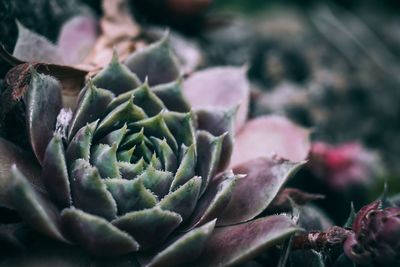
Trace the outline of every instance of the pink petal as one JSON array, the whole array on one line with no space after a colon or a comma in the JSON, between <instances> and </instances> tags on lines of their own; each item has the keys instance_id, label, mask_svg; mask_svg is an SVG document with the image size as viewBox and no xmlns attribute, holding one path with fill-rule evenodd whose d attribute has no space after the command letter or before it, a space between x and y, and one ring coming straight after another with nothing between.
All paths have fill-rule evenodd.
<instances>
[{"instance_id":1,"label":"pink petal","mask_svg":"<svg viewBox=\"0 0 400 267\"><path fill-rule=\"evenodd\" d=\"M309 138L310 134L310 130L298 126L293 123L284 117L273 115L263 116L251 120L246 123L236 137L233 153L230 166L234 166L259 157L276 155L283 158L296 162L303 161L308 155L310 148L310 142Z\"/></svg>"},{"instance_id":2,"label":"pink petal","mask_svg":"<svg viewBox=\"0 0 400 267\"><path fill-rule=\"evenodd\" d=\"M183 85L184 89L184 94L194 109L195 108L208 108L210 107L231 109L229 108L239 107L236 116L236 123L235 127L236 131L242 127L247 118L250 87L246 75L247 69L244 67L216 67L200 71L195 73L186 80Z\"/></svg>"}]
</instances>

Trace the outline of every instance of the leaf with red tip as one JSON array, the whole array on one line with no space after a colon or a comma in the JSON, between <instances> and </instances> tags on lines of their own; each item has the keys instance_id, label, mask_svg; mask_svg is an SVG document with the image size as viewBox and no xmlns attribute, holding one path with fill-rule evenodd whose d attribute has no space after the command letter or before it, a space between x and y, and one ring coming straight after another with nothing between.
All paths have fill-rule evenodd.
<instances>
[{"instance_id":1,"label":"leaf with red tip","mask_svg":"<svg viewBox=\"0 0 400 267\"><path fill-rule=\"evenodd\" d=\"M141 249L146 249L150 247L153 247L165 241L168 236L177 228L182 221L182 219L180 215L176 213L162 210L156 207L154 208L131 212L124 215L118 218L112 222L115 226L131 235L137 240L141 247Z\"/></svg>"},{"instance_id":2,"label":"leaf with red tip","mask_svg":"<svg viewBox=\"0 0 400 267\"><path fill-rule=\"evenodd\" d=\"M25 28L22 24L17 21L18 30L19 32L17 42L13 51L13 55L20 60L31 62L41 62L59 64L63 64L64 62L63 57L58 49L56 45L53 44L44 37Z\"/></svg>"},{"instance_id":3,"label":"leaf with red tip","mask_svg":"<svg viewBox=\"0 0 400 267\"><path fill-rule=\"evenodd\" d=\"M125 63L130 70L134 73L143 81L148 76L148 82L150 86L171 82L177 79L180 75L178 60L177 59L171 50L169 43L169 37L167 33L164 37L157 42L146 47L141 50L135 52L126 59Z\"/></svg>"},{"instance_id":4,"label":"leaf with red tip","mask_svg":"<svg viewBox=\"0 0 400 267\"><path fill-rule=\"evenodd\" d=\"M59 214L57 209L51 202L34 190L22 172L19 171L16 165L13 165L11 169L11 176L8 195L13 207L18 213L24 221L25 221L38 231L56 239L67 242L60 231L59 224Z\"/></svg>"},{"instance_id":5,"label":"leaf with red tip","mask_svg":"<svg viewBox=\"0 0 400 267\"><path fill-rule=\"evenodd\" d=\"M69 180L64 147L61 136L56 134L52 139L47 147L44 158L43 162L42 179L51 198L61 207L67 207L71 205L70 188Z\"/></svg>"},{"instance_id":6,"label":"leaf with red tip","mask_svg":"<svg viewBox=\"0 0 400 267\"><path fill-rule=\"evenodd\" d=\"M40 178L40 166L36 162L34 158L30 156L24 151L10 142L0 137L0 205L3 206L9 207L10 205L9 201L6 196L8 191L8 185L11 180L11 165L16 164L21 172L27 177L28 181L38 189L40 190L44 190L44 186Z\"/></svg>"},{"instance_id":7,"label":"leaf with red tip","mask_svg":"<svg viewBox=\"0 0 400 267\"><path fill-rule=\"evenodd\" d=\"M31 144L33 150L40 163L42 162L46 148L52 137L56 126L57 116L62 108L61 85L55 78L38 73L32 67L31 74L31 79L26 97L26 115L28 131Z\"/></svg>"},{"instance_id":8,"label":"leaf with red tip","mask_svg":"<svg viewBox=\"0 0 400 267\"><path fill-rule=\"evenodd\" d=\"M207 242L203 252L193 266L199 267L218 266L235 266L257 256L268 248L278 244L298 230L292 220L286 216L282 215L261 218L247 223L224 227L216 228Z\"/></svg>"},{"instance_id":9,"label":"leaf with red tip","mask_svg":"<svg viewBox=\"0 0 400 267\"><path fill-rule=\"evenodd\" d=\"M204 246L212 233L214 229L215 225L215 220L214 220L198 228L196 228L180 237L158 253L156 255L150 262L144 265L146 267L153 267L176 266L181 266L181 264L186 264L193 261L200 255L203 250Z\"/></svg>"},{"instance_id":10,"label":"leaf with red tip","mask_svg":"<svg viewBox=\"0 0 400 267\"><path fill-rule=\"evenodd\" d=\"M195 73L186 80L183 85L184 91L183 89L184 94L193 108L209 108L211 107L227 109L233 109L239 107L236 115L235 124L235 129L239 130L245 122L247 118L248 108L249 102L250 86L246 76L247 69L243 67L216 67L200 71Z\"/></svg>"},{"instance_id":11,"label":"leaf with red tip","mask_svg":"<svg viewBox=\"0 0 400 267\"><path fill-rule=\"evenodd\" d=\"M72 240L86 249L91 253L95 255L102 256L107 252L107 256L112 256L121 255L139 250L139 244L130 236L102 218L94 215L91 215L75 208L68 208L61 213L62 219L63 229Z\"/></svg>"},{"instance_id":12,"label":"leaf with red tip","mask_svg":"<svg viewBox=\"0 0 400 267\"><path fill-rule=\"evenodd\" d=\"M97 22L95 18L91 16L77 16L68 20L63 26L59 35L57 43L59 52L63 56L64 63L72 65L81 63L86 57L89 53L91 49L94 45L97 38Z\"/></svg>"},{"instance_id":13,"label":"leaf with red tip","mask_svg":"<svg viewBox=\"0 0 400 267\"><path fill-rule=\"evenodd\" d=\"M247 221L252 219L265 210L277 194L287 180L303 163L294 163L283 159L271 158L259 158L247 162L233 169L235 174L245 174L245 177L237 181L233 194L229 203L222 214L218 218L217 225L229 225Z\"/></svg>"},{"instance_id":14,"label":"leaf with red tip","mask_svg":"<svg viewBox=\"0 0 400 267\"><path fill-rule=\"evenodd\" d=\"M231 161L230 166L233 167L236 165L259 157L276 155L280 157L288 159L292 161L304 161L308 155L310 148L310 130L301 127L294 124L284 117L273 115L270 116L264 116L253 119L246 123L240 133L235 138L235 144Z\"/></svg>"}]
</instances>

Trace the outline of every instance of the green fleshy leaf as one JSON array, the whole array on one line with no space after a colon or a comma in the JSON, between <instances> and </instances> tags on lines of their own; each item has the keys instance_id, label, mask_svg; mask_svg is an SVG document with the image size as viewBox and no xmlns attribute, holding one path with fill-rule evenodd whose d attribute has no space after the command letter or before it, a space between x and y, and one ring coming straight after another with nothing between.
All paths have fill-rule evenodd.
<instances>
[{"instance_id":1,"label":"green fleshy leaf","mask_svg":"<svg viewBox=\"0 0 400 267\"><path fill-rule=\"evenodd\" d=\"M236 108L230 109L217 109L213 108L205 109L196 110L196 114L198 126L198 130L204 130L210 133L215 136L226 135L223 141L221 149L221 156L218 163L217 172L223 171L228 167L231 157L233 149L234 137L234 125L235 115L237 110Z\"/></svg>"},{"instance_id":2,"label":"green fleshy leaf","mask_svg":"<svg viewBox=\"0 0 400 267\"><path fill-rule=\"evenodd\" d=\"M139 106L134 105L132 97L131 99L117 107L105 116L103 120L100 121L96 134L98 136L104 135L104 134L120 127L126 123L132 122L139 121L147 117L143 110Z\"/></svg>"},{"instance_id":3,"label":"green fleshy leaf","mask_svg":"<svg viewBox=\"0 0 400 267\"><path fill-rule=\"evenodd\" d=\"M252 219L265 210L280 190L284 184L304 163L295 163L279 158L259 158L255 160L252 160L234 168L233 171L236 174L246 174L246 177L238 180L234 190L233 194L229 203L222 214L220 214L217 225L229 225L247 221Z\"/></svg>"},{"instance_id":4,"label":"green fleshy leaf","mask_svg":"<svg viewBox=\"0 0 400 267\"><path fill-rule=\"evenodd\" d=\"M119 62L118 56L116 50L114 50L113 57L110 63L96 75L93 79L93 83L95 86L109 90L115 94L118 95L131 90L135 88L140 85L140 81L138 77L133 73L124 65Z\"/></svg>"},{"instance_id":5,"label":"green fleshy leaf","mask_svg":"<svg viewBox=\"0 0 400 267\"><path fill-rule=\"evenodd\" d=\"M57 117L62 107L62 100L61 96L62 86L56 79L50 76L37 73L32 67L31 74L31 79L25 100L27 125L28 133L33 151L40 163L43 161L44 154L48 144L53 136L53 132L55 129Z\"/></svg>"},{"instance_id":6,"label":"green fleshy leaf","mask_svg":"<svg viewBox=\"0 0 400 267\"><path fill-rule=\"evenodd\" d=\"M185 113L171 112L163 112L162 114L165 122L178 143L178 145L185 144L187 147L195 143L195 131L193 119L193 114L190 112Z\"/></svg>"},{"instance_id":7,"label":"green fleshy leaf","mask_svg":"<svg viewBox=\"0 0 400 267\"><path fill-rule=\"evenodd\" d=\"M173 179L173 174L169 172L156 170L153 166L149 165L145 171L139 176L138 177L143 183L145 187L151 191L159 197L164 197L168 192Z\"/></svg>"},{"instance_id":8,"label":"green fleshy leaf","mask_svg":"<svg viewBox=\"0 0 400 267\"><path fill-rule=\"evenodd\" d=\"M137 147L136 152L134 155L139 158L139 157L144 159L147 163L150 163L152 159L153 153L153 151L147 146L145 141L142 141Z\"/></svg>"},{"instance_id":9,"label":"green fleshy leaf","mask_svg":"<svg viewBox=\"0 0 400 267\"><path fill-rule=\"evenodd\" d=\"M166 139L161 140L157 138L153 137L150 138L153 142L159 158L160 158L163 166L163 170L168 171L173 173L176 172L177 168L177 159L175 154L168 144L167 145Z\"/></svg>"},{"instance_id":10,"label":"green fleshy leaf","mask_svg":"<svg viewBox=\"0 0 400 267\"><path fill-rule=\"evenodd\" d=\"M116 202L118 207L118 214L124 214L128 212L144 209L150 208L155 206L157 202L157 198L148 190L144 186L140 179L129 180L117 179L105 179L104 182L108 190L112 195Z\"/></svg>"},{"instance_id":11,"label":"green fleshy leaf","mask_svg":"<svg viewBox=\"0 0 400 267\"><path fill-rule=\"evenodd\" d=\"M193 144L186 150L184 155L183 156L177 171L176 172L173 182L172 182L170 191L174 191L180 186L184 184L195 175L196 159L197 159L195 145Z\"/></svg>"},{"instance_id":12,"label":"green fleshy leaf","mask_svg":"<svg viewBox=\"0 0 400 267\"><path fill-rule=\"evenodd\" d=\"M121 150L127 150L135 146L140 144L147 139L144 134L144 129L142 128L141 127L140 131L130 134L126 135L121 144L120 147Z\"/></svg>"},{"instance_id":13,"label":"green fleshy leaf","mask_svg":"<svg viewBox=\"0 0 400 267\"><path fill-rule=\"evenodd\" d=\"M215 220L214 220L198 228L196 228L180 237L172 243L168 245L165 249L157 253L146 266L147 267L179 266L190 263L198 258L205 246L213 232L215 225Z\"/></svg>"},{"instance_id":14,"label":"green fleshy leaf","mask_svg":"<svg viewBox=\"0 0 400 267\"><path fill-rule=\"evenodd\" d=\"M114 97L114 94L107 90L102 89L95 87L90 80L89 83L82 91L78 105L76 110L75 110L73 119L71 121L69 129L69 140L71 140L75 133L86 124L94 121L98 119L103 117L104 112L109 103L111 102Z\"/></svg>"},{"instance_id":15,"label":"green fleshy leaf","mask_svg":"<svg viewBox=\"0 0 400 267\"><path fill-rule=\"evenodd\" d=\"M142 173L145 167L145 163L143 158L140 159L140 160L135 163L119 162L117 163L121 176L122 180L123 179L131 180Z\"/></svg>"},{"instance_id":16,"label":"green fleshy leaf","mask_svg":"<svg viewBox=\"0 0 400 267\"><path fill-rule=\"evenodd\" d=\"M136 239L140 245L141 249L145 249L153 247L160 244L165 241L170 234L179 226L182 221L182 219L180 215L176 213L162 210L157 207L155 208L132 212L128 213L112 222L116 227L128 233Z\"/></svg>"},{"instance_id":17,"label":"green fleshy leaf","mask_svg":"<svg viewBox=\"0 0 400 267\"><path fill-rule=\"evenodd\" d=\"M168 110L179 112L189 112L191 109L190 105L187 101L182 91L182 80L178 78L178 80L168 83L158 85L151 88L151 89L159 99L161 99L164 104Z\"/></svg>"},{"instance_id":18,"label":"green fleshy leaf","mask_svg":"<svg viewBox=\"0 0 400 267\"><path fill-rule=\"evenodd\" d=\"M161 170L163 169L163 165L162 163L155 153L154 152L150 161L150 165L154 167L153 168L157 170Z\"/></svg>"},{"instance_id":19,"label":"green fleshy leaf","mask_svg":"<svg viewBox=\"0 0 400 267\"><path fill-rule=\"evenodd\" d=\"M217 172L218 165L221 157L222 152L222 148L223 142L225 138L225 133L220 136L216 137L206 131L197 131L197 149L198 153L197 168L197 174L201 176L203 180L202 185L201 194L203 194L208 185L210 180Z\"/></svg>"},{"instance_id":20,"label":"green fleshy leaf","mask_svg":"<svg viewBox=\"0 0 400 267\"><path fill-rule=\"evenodd\" d=\"M161 111L166 108L165 107L163 103L150 89L148 85L146 80L144 84L141 86L135 89L132 93L134 97L133 100L134 100L134 104L140 106L145 112L149 117L157 115Z\"/></svg>"},{"instance_id":21,"label":"green fleshy leaf","mask_svg":"<svg viewBox=\"0 0 400 267\"><path fill-rule=\"evenodd\" d=\"M177 143L173 135L166 124L163 118L162 113L159 113L159 114L153 117L139 121L136 122L128 125L129 128L132 128L137 130L143 128L144 130L144 134L147 136L153 136L158 138L161 139L165 138L167 141L169 145L173 150L173 151L177 151L178 148Z\"/></svg>"},{"instance_id":22,"label":"green fleshy leaf","mask_svg":"<svg viewBox=\"0 0 400 267\"><path fill-rule=\"evenodd\" d=\"M14 164L11 168L11 177L10 184L8 188L8 196L14 209L18 212L22 219L28 223L32 227L38 231L51 237L59 240L67 242L60 231L59 222L59 215L58 210L51 202L34 190L23 174Z\"/></svg>"},{"instance_id":23,"label":"green fleshy leaf","mask_svg":"<svg viewBox=\"0 0 400 267\"><path fill-rule=\"evenodd\" d=\"M44 191L44 186L40 177L40 167L35 160L35 158L31 156L20 148L16 146L10 142L0 137L0 206L7 207L11 208L7 195L9 191L8 185L11 180L11 168L13 164L16 164L20 170L28 180L37 190Z\"/></svg>"},{"instance_id":24,"label":"green fleshy leaf","mask_svg":"<svg viewBox=\"0 0 400 267\"><path fill-rule=\"evenodd\" d=\"M46 150L43 162L42 179L45 186L50 197L61 207L67 207L71 205L70 186L67 166L64 147L62 139L60 135L56 134L52 139L49 144Z\"/></svg>"},{"instance_id":25,"label":"green fleshy leaf","mask_svg":"<svg viewBox=\"0 0 400 267\"><path fill-rule=\"evenodd\" d=\"M111 132L106 135L106 136L99 140L99 143L107 144L111 146L114 144L118 147L122 141L124 137L127 132L127 126L125 123L121 128Z\"/></svg>"},{"instance_id":26,"label":"green fleshy leaf","mask_svg":"<svg viewBox=\"0 0 400 267\"><path fill-rule=\"evenodd\" d=\"M96 166L102 178L121 178L120 173L117 164L117 155L116 157L117 149L116 143L111 146L104 144L100 144L93 147L91 156L90 161L94 166Z\"/></svg>"},{"instance_id":27,"label":"green fleshy leaf","mask_svg":"<svg viewBox=\"0 0 400 267\"><path fill-rule=\"evenodd\" d=\"M137 51L127 58L125 62L128 68L138 76L142 81L147 77L150 86L170 82L177 79L180 74L178 60L172 52L169 43L169 38L167 34L159 41L146 47L146 48Z\"/></svg>"},{"instance_id":28,"label":"green fleshy leaf","mask_svg":"<svg viewBox=\"0 0 400 267\"><path fill-rule=\"evenodd\" d=\"M190 219L190 222L186 228L186 229L190 229L208 222L218 217L221 213L226 207L230 200L232 195L238 179L243 178L243 176L239 175L234 175L232 171L229 171L212 180L207 188L204 195L200 198L192 215Z\"/></svg>"},{"instance_id":29,"label":"green fleshy leaf","mask_svg":"<svg viewBox=\"0 0 400 267\"><path fill-rule=\"evenodd\" d=\"M282 215L261 218L247 223L225 227L216 228L208 240L202 253L196 262L193 266L199 267L214 266L235 266L255 257L263 252L267 249L280 243L298 230L292 220L286 216Z\"/></svg>"},{"instance_id":30,"label":"green fleshy leaf","mask_svg":"<svg viewBox=\"0 0 400 267\"><path fill-rule=\"evenodd\" d=\"M102 218L84 212L73 208L68 208L63 211L61 215L62 217L63 228L70 238L94 255L103 256L106 251L107 256L112 256L121 255L132 252L137 251L139 247L138 243L130 236L117 228Z\"/></svg>"},{"instance_id":31,"label":"green fleshy leaf","mask_svg":"<svg viewBox=\"0 0 400 267\"><path fill-rule=\"evenodd\" d=\"M124 150L119 152L117 152L117 158L119 162L123 162L130 163L134 152L135 150L135 146L128 150Z\"/></svg>"},{"instance_id":32,"label":"green fleshy leaf","mask_svg":"<svg viewBox=\"0 0 400 267\"><path fill-rule=\"evenodd\" d=\"M196 205L199 195L201 184L201 177L194 177L187 182L176 190L165 196L158 204L160 208L178 213L182 216L183 220L186 220L192 213Z\"/></svg>"},{"instance_id":33,"label":"green fleshy leaf","mask_svg":"<svg viewBox=\"0 0 400 267\"><path fill-rule=\"evenodd\" d=\"M98 170L90 165L86 160L79 159L74 162L71 174L71 186L72 198L74 206L86 212L103 217L109 220L115 218L117 211L117 206L110 192L108 192L106 187L103 183Z\"/></svg>"},{"instance_id":34,"label":"green fleshy leaf","mask_svg":"<svg viewBox=\"0 0 400 267\"><path fill-rule=\"evenodd\" d=\"M68 146L67 150L66 155L68 162L73 162L77 159L89 160L91 147L94 134L96 128L99 120L97 120L89 124L88 124L80 129L78 131L72 139Z\"/></svg>"}]
</instances>

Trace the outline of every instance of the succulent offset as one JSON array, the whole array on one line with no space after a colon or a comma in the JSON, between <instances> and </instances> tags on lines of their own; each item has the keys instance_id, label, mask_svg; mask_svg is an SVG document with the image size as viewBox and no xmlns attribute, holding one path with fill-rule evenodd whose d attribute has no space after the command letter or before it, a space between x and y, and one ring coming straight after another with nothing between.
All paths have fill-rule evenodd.
<instances>
[{"instance_id":1,"label":"succulent offset","mask_svg":"<svg viewBox=\"0 0 400 267\"><path fill-rule=\"evenodd\" d=\"M344 250L347 256L355 263L362 266L398 266L400 262L400 208L396 207L389 207L383 208L381 201L378 201L365 206L360 210L355 218L352 226L354 233L348 237L344 245Z\"/></svg>"},{"instance_id":2,"label":"succulent offset","mask_svg":"<svg viewBox=\"0 0 400 267\"><path fill-rule=\"evenodd\" d=\"M2 176L0 196L1 204L16 210L23 220L39 232L59 241L78 245L94 256L117 256L135 252L143 266L175 266L192 262L197 266L220 266L235 265L262 252L265 248L276 244L297 230L289 216L279 215L254 219L268 206L288 178L301 164L275 157L259 157L233 167L233 171L226 171L233 148L233 123L235 119L234 109L220 109L206 108L193 110L184 97L178 64L168 45L167 37L162 40L130 56L123 66L114 55L112 62L85 85L77 98L77 105L73 113L62 108L62 89L57 79L31 70L30 82L24 98L28 132L33 152L38 164L13 144L0 138Z\"/></svg>"}]
</instances>

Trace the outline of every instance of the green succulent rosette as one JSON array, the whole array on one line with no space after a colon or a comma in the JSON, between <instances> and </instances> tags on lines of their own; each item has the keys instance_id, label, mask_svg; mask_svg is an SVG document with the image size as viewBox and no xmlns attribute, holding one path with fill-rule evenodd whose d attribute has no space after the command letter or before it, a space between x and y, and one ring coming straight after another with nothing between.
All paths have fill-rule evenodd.
<instances>
[{"instance_id":1,"label":"green succulent rosette","mask_svg":"<svg viewBox=\"0 0 400 267\"><path fill-rule=\"evenodd\" d=\"M62 108L62 86L54 77L31 70L30 82L23 99L26 109L26 123L33 156L4 139L0 139L0 197L1 205L16 211L24 222L41 234L63 243L82 248L90 255L107 257L128 256L141 266L227 266L238 264L277 244L297 230L291 218L285 215L258 217L268 206L289 177L301 164L275 157L258 157L227 169L233 151L235 108L191 108L182 89L184 82L180 75L177 61L169 48L167 37L133 54L122 65L115 54L109 65L88 81L78 96L74 113Z\"/></svg>"}]
</instances>

